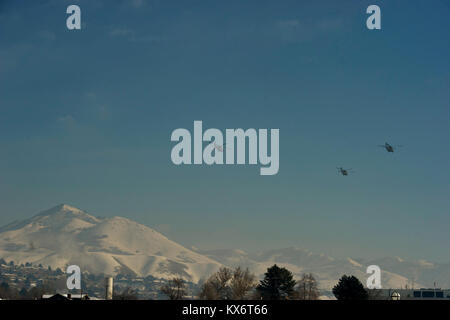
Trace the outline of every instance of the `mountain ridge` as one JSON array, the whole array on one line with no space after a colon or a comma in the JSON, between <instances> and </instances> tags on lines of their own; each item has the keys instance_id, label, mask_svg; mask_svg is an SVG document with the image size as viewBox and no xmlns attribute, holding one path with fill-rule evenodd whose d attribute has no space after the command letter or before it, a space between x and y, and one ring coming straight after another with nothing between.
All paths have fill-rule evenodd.
<instances>
[{"instance_id":1,"label":"mountain ridge","mask_svg":"<svg viewBox=\"0 0 450 320\"><path fill-rule=\"evenodd\" d=\"M442 286L450 286L450 264L439 264L423 260L408 261L399 257L386 257L378 259L336 258L297 247L292 247L268 250L258 253L249 253L239 249L201 250L197 248L186 248L153 229L130 219L118 216L106 218L95 217L88 212L66 204L61 204L21 221L16 221L0 228L0 258L20 264L28 262L64 269L68 264L77 264L84 271L114 275L123 271L138 276L151 275L158 278L168 279L175 276L179 276L190 282L200 282L221 267L247 267L259 277L263 276L267 268L276 263L291 270L298 280L303 272L311 272L318 278L320 287L329 291L343 274L352 274L358 277L364 285L368 276L365 269L371 264L379 265L382 271L382 286L388 288L397 288L414 285L431 287L437 281Z\"/></svg>"},{"instance_id":2,"label":"mountain ridge","mask_svg":"<svg viewBox=\"0 0 450 320\"><path fill-rule=\"evenodd\" d=\"M97 273L117 274L123 268L133 271L137 276L145 276L151 274L156 277L167 278L174 276L180 276L189 281L198 282L203 274L211 273L221 267L219 263L190 250L170 240L163 235L148 227L123 217L97 218L80 209L62 204L47 210L42 211L28 219L10 224L0 229L0 257L20 263L28 262L64 268L68 264L77 264L84 270Z\"/></svg>"}]
</instances>

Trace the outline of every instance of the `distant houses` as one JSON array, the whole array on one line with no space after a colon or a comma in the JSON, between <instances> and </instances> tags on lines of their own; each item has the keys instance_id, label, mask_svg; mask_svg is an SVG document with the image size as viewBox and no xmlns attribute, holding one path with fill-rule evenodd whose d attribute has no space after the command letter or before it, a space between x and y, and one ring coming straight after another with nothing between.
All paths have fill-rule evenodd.
<instances>
[{"instance_id":1,"label":"distant houses","mask_svg":"<svg viewBox=\"0 0 450 320\"><path fill-rule=\"evenodd\" d=\"M69 294L54 293L56 294L43 294L42 299L59 301L70 300L101 300L97 298L92 298L90 297L86 294L73 294L67 293Z\"/></svg>"},{"instance_id":2,"label":"distant houses","mask_svg":"<svg viewBox=\"0 0 450 320\"><path fill-rule=\"evenodd\" d=\"M379 300L450 300L450 289L432 288L422 288L418 289L371 289L369 292L370 299Z\"/></svg>"}]
</instances>

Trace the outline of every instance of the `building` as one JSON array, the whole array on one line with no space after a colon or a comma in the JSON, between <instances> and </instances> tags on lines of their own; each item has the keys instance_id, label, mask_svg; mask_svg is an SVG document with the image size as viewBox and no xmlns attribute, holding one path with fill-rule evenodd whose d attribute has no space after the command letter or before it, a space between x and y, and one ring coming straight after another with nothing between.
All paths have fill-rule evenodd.
<instances>
[{"instance_id":1,"label":"building","mask_svg":"<svg viewBox=\"0 0 450 320\"><path fill-rule=\"evenodd\" d=\"M422 288L418 289L374 289L370 291L370 298L378 300L450 300L450 289L432 288Z\"/></svg>"},{"instance_id":2,"label":"building","mask_svg":"<svg viewBox=\"0 0 450 320\"><path fill-rule=\"evenodd\" d=\"M91 298L86 294L63 294L58 293L54 294L44 294L41 299L56 300L91 300Z\"/></svg>"}]
</instances>

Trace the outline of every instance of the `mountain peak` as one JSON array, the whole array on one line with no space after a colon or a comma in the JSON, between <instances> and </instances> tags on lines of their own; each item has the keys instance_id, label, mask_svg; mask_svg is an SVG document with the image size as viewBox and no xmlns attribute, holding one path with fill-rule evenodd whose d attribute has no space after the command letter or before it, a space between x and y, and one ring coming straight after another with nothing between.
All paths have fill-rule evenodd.
<instances>
[{"instance_id":1,"label":"mountain peak","mask_svg":"<svg viewBox=\"0 0 450 320\"><path fill-rule=\"evenodd\" d=\"M101 221L101 219L95 217L85 211L72 206L67 204L60 204L50 209L45 210L35 215L32 219L33 222L37 219L46 218L50 217L55 218L57 217L60 218L64 217L70 219L74 218L83 220L90 223L97 223Z\"/></svg>"},{"instance_id":2,"label":"mountain peak","mask_svg":"<svg viewBox=\"0 0 450 320\"><path fill-rule=\"evenodd\" d=\"M71 206L67 204L61 204L57 206L53 209L57 209L59 211L64 211L68 212L79 213L84 212L84 211L75 207Z\"/></svg>"},{"instance_id":3,"label":"mountain peak","mask_svg":"<svg viewBox=\"0 0 450 320\"><path fill-rule=\"evenodd\" d=\"M28 219L11 224L0 229L0 257L19 264L28 262L61 268L68 264L78 264L82 269L94 274L115 274L126 271L143 277L150 275L160 278L170 279L175 276L180 276L189 281L197 282L205 275L217 271L222 265L218 262L198 253L193 252L186 248L170 240L152 229L127 218L117 217L101 219L97 218L82 210L66 204L60 204Z\"/></svg>"},{"instance_id":4,"label":"mountain peak","mask_svg":"<svg viewBox=\"0 0 450 320\"><path fill-rule=\"evenodd\" d=\"M37 214L38 216L42 216L60 213L70 213L75 214L86 213L86 212L82 210L75 207L71 206L67 204L60 204L50 209L43 211Z\"/></svg>"}]
</instances>

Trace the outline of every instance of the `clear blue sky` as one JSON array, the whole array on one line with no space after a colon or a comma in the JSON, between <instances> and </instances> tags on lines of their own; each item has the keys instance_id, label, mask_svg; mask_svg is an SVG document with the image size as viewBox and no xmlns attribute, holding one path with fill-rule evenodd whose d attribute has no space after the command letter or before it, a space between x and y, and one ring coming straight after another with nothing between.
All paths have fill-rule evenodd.
<instances>
[{"instance_id":1,"label":"clear blue sky","mask_svg":"<svg viewBox=\"0 0 450 320\"><path fill-rule=\"evenodd\" d=\"M60 203L67 203L101 216L122 215L155 228L184 245L205 248L241 248L249 250L296 246L337 256L374 257L390 255L450 262L450 220L450 105L450 42L450 5L448 1L142 1L20 1L4 0L0 2L0 225L29 216ZM175 166L170 162L171 132L178 127L192 130L193 120L202 120L205 128L280 128L280 172L274 176L259 176L259 166ZM378 4L382 11L382 31L368 31L365 26L367 5ZM82 10L82 31L66 30L66 7L75 2ZM389 154L376 146L386 141L405 146L397 153ZM352 167L356 173L347 177L338 175L335 166Z\"/></svg>"}]
</instances>

